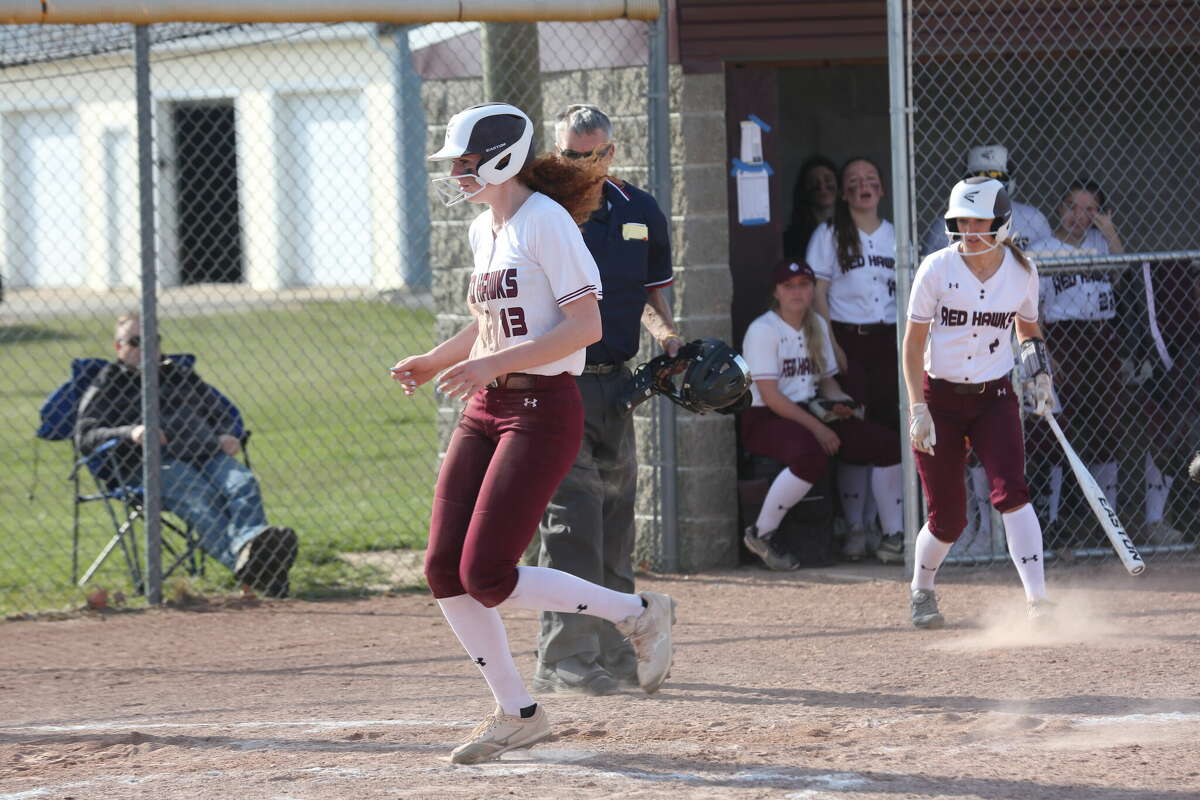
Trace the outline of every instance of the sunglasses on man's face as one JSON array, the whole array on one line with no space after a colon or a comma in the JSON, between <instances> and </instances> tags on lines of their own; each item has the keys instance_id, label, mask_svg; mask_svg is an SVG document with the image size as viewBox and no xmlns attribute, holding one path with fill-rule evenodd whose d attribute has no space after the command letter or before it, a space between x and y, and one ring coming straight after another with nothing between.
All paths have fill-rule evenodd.
<instances>
[{"instance_id":1,"label":"sunglasses on man's face","mask_svg":"<svg viewBox=\"0 0 1200 800\"><path fill-rule=\"evenodd\" d=\"M120 340L125 344L133 348L141 348L142 339L140 335L134 335ZM161 336L157 338L161 343Z\"/></svg>"},{"instance_id":2,"label":"sunglasses on man's face","mask_svg":"<svg viewBox=\"0 0 1200 800\"><path fill-rule=\"evenodd\" d=\"M610 142L587 151L578 151L570 149L562 149L559 153L565 158L571 160L598 160L608 155L614 144Z\"/></svg>"}]
</instances>

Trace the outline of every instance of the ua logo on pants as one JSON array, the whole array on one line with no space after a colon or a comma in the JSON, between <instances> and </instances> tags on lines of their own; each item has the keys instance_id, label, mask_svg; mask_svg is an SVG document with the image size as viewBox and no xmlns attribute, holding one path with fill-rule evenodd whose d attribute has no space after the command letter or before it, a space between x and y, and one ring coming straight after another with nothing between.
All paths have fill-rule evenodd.
<instances>
[{"instance_id":1,"label":"ua logo on pants","mask_svg":"<svg viewBox=\"0 0 1200 800\"><path fill-rule=\"evenodd\" d=\"M524 400L524 407L537 407L538 400L535 398L526 397Z\"/></svg>"}]
</instances>

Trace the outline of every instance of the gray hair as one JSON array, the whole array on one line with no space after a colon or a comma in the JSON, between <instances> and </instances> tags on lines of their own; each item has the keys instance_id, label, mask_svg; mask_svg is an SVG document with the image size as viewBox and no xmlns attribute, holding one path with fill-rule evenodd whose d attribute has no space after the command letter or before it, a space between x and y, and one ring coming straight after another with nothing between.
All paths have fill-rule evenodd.
<instances>
[{"instance_id":1,"label":"gray hair","mask_svg":"<svg viewBox=\"0 0 1200 800\"><path fill-rule=\"evenodd\" d=\"M583 135L597 131L602 131L607 139L611 139L612 131L612 125L608 116L595 105L587 104L572 104L564 111L558 115L555 129L556 135L560 135L569 130L578 135Z\"/></svg>"}]
</instances>

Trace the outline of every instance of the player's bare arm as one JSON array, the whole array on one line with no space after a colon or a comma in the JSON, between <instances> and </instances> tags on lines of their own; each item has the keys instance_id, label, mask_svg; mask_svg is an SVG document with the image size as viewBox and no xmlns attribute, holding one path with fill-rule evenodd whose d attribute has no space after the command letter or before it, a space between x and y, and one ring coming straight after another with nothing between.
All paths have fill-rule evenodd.
<instances>
[{"instance_id":1,"label":"player's bare arm","mask_svg":"<svg viewBox=\"0 0 1200 800\"><path fill-rule=\"evenodd\" d=\"M412 395L417 387L429 381L441 370L467 358L477 337L477 322L472 322L450 338L423 355L405 357L390 369L391 377L402 384L407 395Z\"/></svg>"},{"instance_id":2,"label":"player's bare arm","mask_svg":"<svg viewBox=\"0 0 1200 800\"><path fill-rule=\"evenodd\" d=\"M834 376L827 376L820 379L818 383L818 394L822 399L853 403L854 399L842 387ZM846 419L853 416L853 409L850 405L839 404L834 406L833 411L840 419Z\"/></svg>"},{"instance_id":3,"label":"player's bare arm","mask_svg":"<svg viewBox=\"0 0 1200 800\"><path fill-rule=\"evenodd\" d=\"M648 289L647 300L641 318L642 325L669 356L674 357L684 342L673 322L673 315L663 291L657 288Z\"/></svg>"},{"instance_id":4,"label":"player's bare arm","mask_svg":"<svg viewBox=\"0 0 1200 800\"><path fill-rule=\"evenodd\" d=\"M602 334L598 302L594 294L590 293L561 307L564 318L545 334L500 351L461 360L443 373L438 382L438 391L455 398L467 398L500 375L524 370L558 360L599 340Z\"/></svg>"},{"instance_id":5,"label":"player's bare arm","mask_svg":"<svg viewBox=\"0 0 1200 800\"><path fill-rule=\"evenodd\" d=\"M908 320L902 345L903 355L903 371L910 406L924 402L923 392L924 354L931 324Z\"/></svg>"},{"instance_id":6,"label":"player's bare arm","mask_svg":"<svg viewBox=\"0 0 1200 800\"><path fill-rule=\"evenodd\" d=\"M816 282L813 300L813 309L827 321L830 321L830 314L828 298L830 286L830 281L818 278ZM832 343L839 372L844 373L848 370L848 361L844 351L838 342L831 328L829 334Z\"/></svg>"}]
</instances>

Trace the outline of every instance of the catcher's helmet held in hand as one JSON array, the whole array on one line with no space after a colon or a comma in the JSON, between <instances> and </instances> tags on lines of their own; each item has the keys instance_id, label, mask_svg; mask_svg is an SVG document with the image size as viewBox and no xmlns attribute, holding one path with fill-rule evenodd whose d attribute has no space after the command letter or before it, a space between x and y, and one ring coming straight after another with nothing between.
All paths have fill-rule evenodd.
<instances>
[{"instance_id":1,"label":"catcher's helmet held in hand","mask_svg":"<svg viewBox=\"0 0 1200 800\"><path fill-rule=\"evenodd\" d=\"M958 218L992 219L990 230L995 236L994 248L1010 237L1012 226L1012 205L1007 192L1000 181L992 178L977 176L961 180L953 187L944 217L947 237L952 242L967 235L959 231Z\"/></svg>"},{"instance_id":2,"label":"catcher's helmet held in hand","mask_svg":"<svg viewBox=\"0 0 1200 800\"><path fill-rule=\"evenodd\" d=\"M453 116L447 125L443 148L428 157L429 161L446 161L477 153L480 159L473 176L479 187L470 193L459 188L459 176L441 176L432 180L448 208L474 196L490 184L499 184L516 176L524 166L530 154L534 127L526 114L516 107L505 103L483 103L466 109Z\"/></svg>"},{"instance_id":3,"label":"catcher's helmet held in hand","mask_svg":"<svg viewBox=\"0 0 1200 800\"><path fill-rule=\"evenodd\" d=\"M729 413L742 408L751 383L749 366L736 351L718 339L707 338L693 341L683 346L674 358L662 354L637 368L623 400L623 407L627 412L654 394L661 394L687 410L701 414L713 411ZM677 387L675 377L681 373L682 377Z\"/></svg>"}]
</instances>

